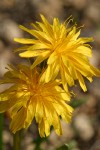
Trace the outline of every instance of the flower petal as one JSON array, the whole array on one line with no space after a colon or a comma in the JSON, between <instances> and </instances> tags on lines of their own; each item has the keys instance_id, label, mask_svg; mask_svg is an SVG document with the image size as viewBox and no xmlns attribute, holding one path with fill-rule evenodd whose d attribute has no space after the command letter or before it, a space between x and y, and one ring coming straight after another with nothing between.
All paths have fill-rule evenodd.
<instances>
[{"instance_id":1,"label":"flower petal","mask_svg":"<svg viewBox=\"0 0 100 150\"><path fill-rule=\"evenodd\" d=\"M16 114L12 120L10 126L11 131L14 133L19 130L23 128L24 128L24 123L26 118L27 112L26 108L22 107Z\"/></svg>"},{"instance_id":2,"label":"flower petal","mask_svg":"<svg viewBox=\"0 0 100 150\"><path fill-rule=\"evenodd\" d=\"M19 43L26 44L33 44L37 43L37 40L33 39L29 39L25 38L27 39L23 38L14 38L14 42L15 41Z\"/></svg>"},{"instance_id":3,"label":"flower petal","mask_svg":"<svg viewBox=\"0 0 100 150\"><path fill-rule=\"evenodd\" d=\"M43 53L39 56L37 58L34 63L33 63L31 67L32 69L43 61L47 58L48 58L48 57L50 53L50 51L47 51Z\"/></svg>"}]
</instances>

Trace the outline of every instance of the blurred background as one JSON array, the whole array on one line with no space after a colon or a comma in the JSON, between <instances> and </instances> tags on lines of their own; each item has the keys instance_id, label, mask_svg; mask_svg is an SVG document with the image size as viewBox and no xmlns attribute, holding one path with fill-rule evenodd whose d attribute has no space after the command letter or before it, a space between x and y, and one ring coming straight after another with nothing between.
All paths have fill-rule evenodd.
<instances>
[{"instance_id":1,"label":"blurred background","mask_svg":"<svg viewBox=\"0 0 100 150\"><path fill-rule=\"evenodd\" d=\"M47 19L51 22L53 17L58 17L61 22L65 21L71 14L73 17L75 22L80 26L84 25L84 29L83 27L82 30L81 36L92 37L94 38L94 42L90 44L93 48L93 58L90 60L93 65L100 68L100 0L0 0L0 79L5 72L5 68L8 64L12 64L16 65L21 62L25 63L25 59L19 58L18 54L13 52L19 45L13 41L13 37L22 37L29 36L19 29L18 25L21 24L29 28L30 22L34 22L41 19L39 15L41 13L46 16ZM100 79L95 77L92 84L86 81L87 86L88 90L85 94L78 85L71 89L76 93L76 97L72 99L71 105L75 108L75 112L74 112L72 121L69 125L62 121L62 126L64 131L62 136L58 137L52 129L50 136L46 138L41 138L39 137L36 123L34 121L28 130L24 132L23 136L22 147L23 150L82 150L100 150L100 89ZM13 142L12 134L9 130L9 120L6 114L4 116L4 122L1 115L0 126L3 122L3 150L13 150L12 146ZM5 86L0 86L0 91L2 91Z\"/></svg>"}]
</instances>

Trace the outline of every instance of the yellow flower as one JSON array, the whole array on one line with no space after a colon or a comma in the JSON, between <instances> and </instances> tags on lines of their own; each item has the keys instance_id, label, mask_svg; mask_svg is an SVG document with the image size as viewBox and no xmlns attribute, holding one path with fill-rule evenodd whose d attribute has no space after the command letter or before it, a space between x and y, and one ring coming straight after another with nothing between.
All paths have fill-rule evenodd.
<instances>
[{"instance_id":1,"label":"yellow flower","mask_svg":"<svg viewBox=\"0 0 100 150\"><path fill-rule=\"evenodd\" d=\"M0 94L0 112L2 112L9 111L11 119L10 129L11 129L13 133L23 128L28 128L34 118L35 118L38 125L39 132L41 137L48 136L50 133L50 127L53 126L55 130L58 135L62 134L62 130L59 116L68 123L70 121L72 114L73 108L66 103L70 100L70 94L65 92L59 85L60 83L57 81L51 81L47 83L41 82L41 75L39 69L34 68L34 70L27 66L23 65L20 65L16 68L9 66L7 73L6 72L4 76L0 83L2 84L6 84L10 83L12 85L1 93Z\"/></svg>"},{"instance_id":2,"label":"yellow flower","mask_svg":"<svg viewBox=\"0 0 100 150\"><path fill-rule=\"evenodd\" d=\"M86 86L84 82L84 78L82 77L86 77L91 83L92 81L92 77L95 76L99 76L100 78L100 71L91 65L88 58L92 56L91 46L86 43L92 41L92 38L83 38L79 37L81 31L77 29L76 25L73 26L69 28L68 26L70 19L70 18L65 22L64 23L60 23L58 19L56 18L53 19L53 24L51 25L42 14L41 16L42 22L36 22L36 24L31 23L34 28L35 29L28 29L23 26L20 26L21 29L29 33L35 37L33 39L17 38L14 39L15 41L26 45L22 47L17 50L24 51L19 54L22 57L37 57L35 61L32 66L33 68L37 65L41 63L43 61L47 59L47 67L44 74L45 82L48 82L53 79L57 77L58 73L60 73L60 75L64 89L67 91L68 90L68 86L67 85L71 86L75 85L74 80L78 80L81 87L85 92L87 90Z\"/></svg>"}]
</instances>

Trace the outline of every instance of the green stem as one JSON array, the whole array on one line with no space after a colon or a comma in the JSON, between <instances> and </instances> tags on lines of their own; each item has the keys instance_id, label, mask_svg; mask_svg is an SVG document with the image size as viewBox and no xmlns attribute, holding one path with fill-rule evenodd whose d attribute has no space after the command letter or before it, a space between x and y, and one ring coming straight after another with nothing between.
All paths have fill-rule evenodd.
<instances>
[{"instance_id":1,"label":"green stem","mask_svg":"<svg viewBox=\"0 0 100 150\"><path fill-rule=\"evenodd\" d=\"M20 130L21 131L17 131L13 136L13 148L14 146L13 150L21 150L21 143L22 135L22 131Z\"/></svg>"},{"instance_id":2,"label":"green stem","mask_svg":"<svg viewBox=\"0 0 100 150\"><path fill-rule=\"evenodd\" d=\"M3 145L2 136L3 126L4 118L3 114L0 114L0 150L3 150Z\"/></svg>"}]
</instances>

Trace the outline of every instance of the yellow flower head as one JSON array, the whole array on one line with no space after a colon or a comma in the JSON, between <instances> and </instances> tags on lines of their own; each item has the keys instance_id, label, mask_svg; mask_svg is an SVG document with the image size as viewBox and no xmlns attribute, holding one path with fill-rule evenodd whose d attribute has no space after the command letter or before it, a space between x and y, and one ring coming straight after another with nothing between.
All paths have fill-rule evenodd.
<instances>
[{"instance_id":1,"label":"yellow flower head","mask_svg":"<svg viewBox=\"0 0 100 150\"><path fill-rule=\"evenodd\" d=\"M39 132L41 137L48 136L50 133L50 128L52 125L59 136L62 132L59 115L60 116L67 122L69 122L71 118L73 109L67 103L70 99L70 94L65 92L59 85L60 83L57 81L52 81L47 83L41 82L40 76L41 78L40 72L37 68L31 70L30 67L24 65L20 65L16 68L9 66L7 73L4 76L0 83L5 84L10 83L11 85L10 87L1 93L0 94L0 112L2 112L9 111L11 119L10 129L11 129L13 133L23 128L28 128L34 118L35 118L38 125Z\"/></svg>"},{"instance_id":2,"label":"yellow flower head","mask_svg":"<svg viewBox=\"0 0 100 150\"><path fill-rule=\"evenodd\" d=\"M92 81L92 77L95 76L99 76L100 78L100 71L91 65L88 58L92 56L91 47L86 43L92 41L92 38L83 38L79 37L80 33L80 31L75 25L69 28L68 25L70 19L63 23L60 23L58 19L56 18L53 19L53 24L51 25L42 14L41 16L42 22L36 22L36 24L31 23L34 28L35 29L28 29L22 26L20 26L21 29L29 33L34 37L33 39L15 38L15 41L26 45L18 49L18 50L23 51L25 52L21 52L20 55L22 57L36 57L36 59L32 66L33 68L37 65L41 63L43 61L47 59L47 67L43 76L44 76L46 82L48 82L56 77L57 77L58 73L60 73L60 75L64 89L68 90L67 89L67 85L71 86L74 85L74 80L78 80L82 89L85 91L87 90L84 81L83 77L86 77L91 83Z\"/></svg>"}]
</instances>

